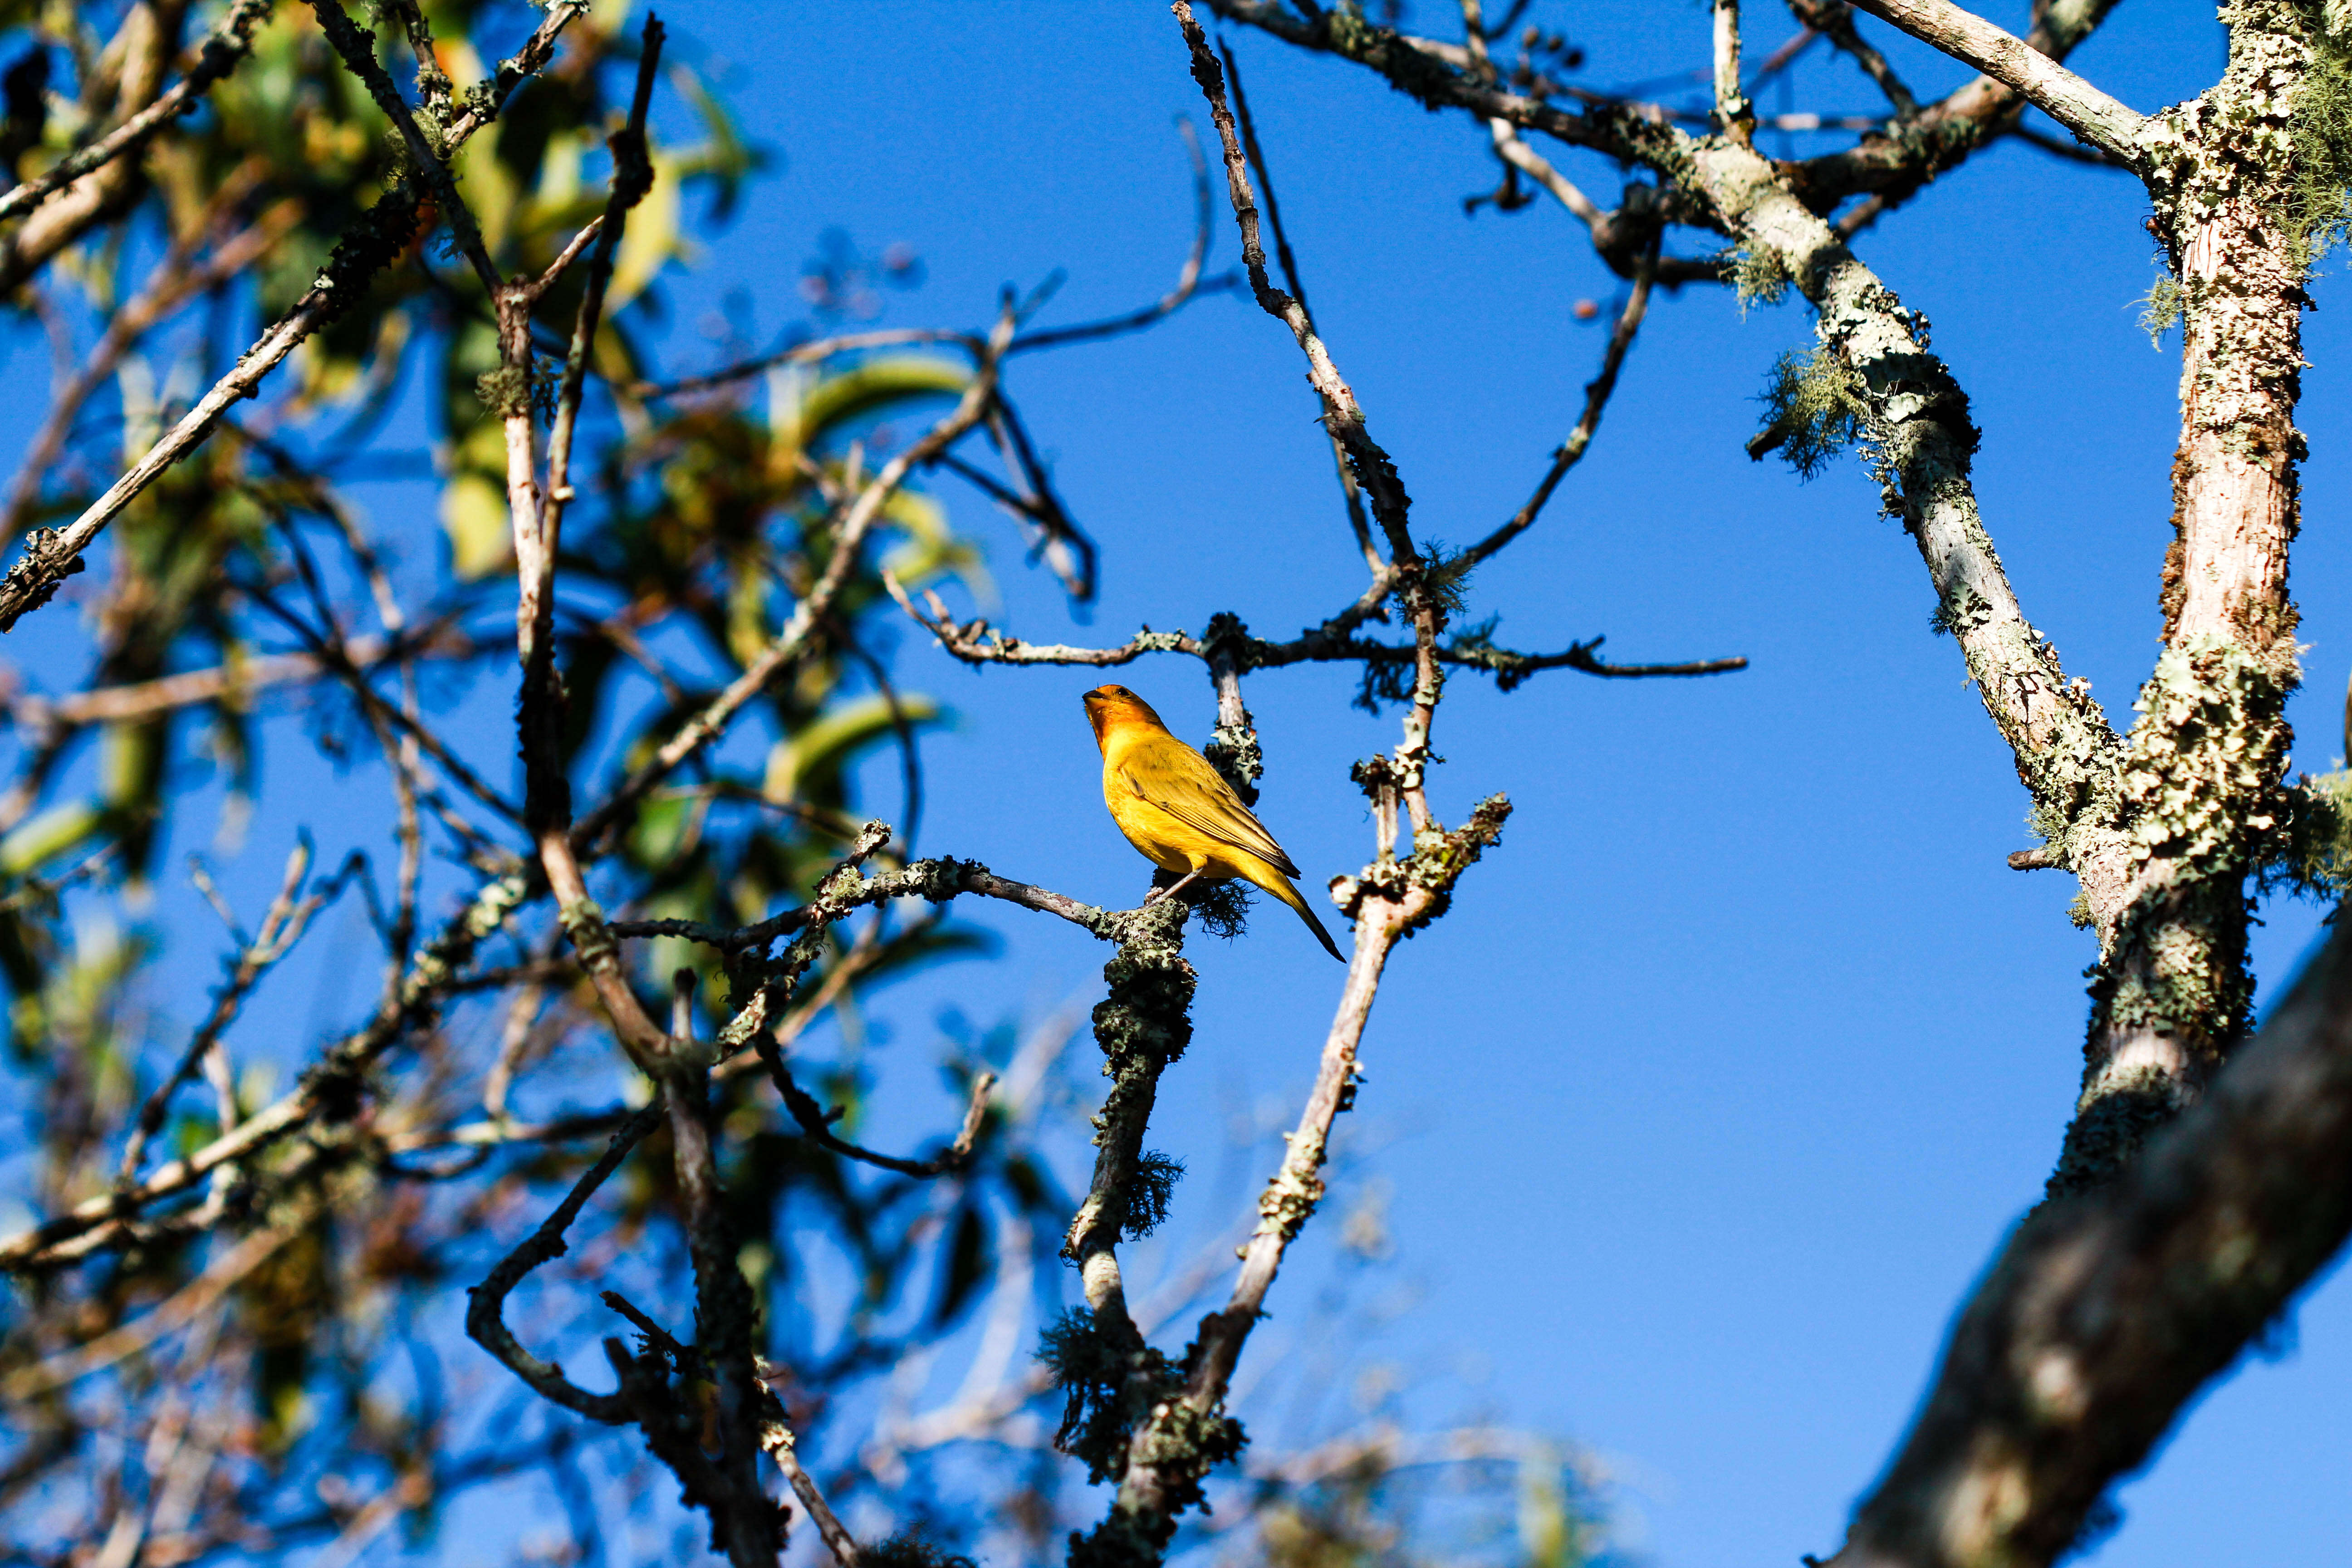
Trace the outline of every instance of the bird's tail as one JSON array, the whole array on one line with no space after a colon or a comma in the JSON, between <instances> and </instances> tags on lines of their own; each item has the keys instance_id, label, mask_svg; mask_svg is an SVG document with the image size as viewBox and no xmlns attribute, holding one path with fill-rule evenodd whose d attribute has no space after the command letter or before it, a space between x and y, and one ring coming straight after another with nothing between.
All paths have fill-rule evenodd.
<instances>
[{"instance_id":1,"label":"bird's tail","mask_svg":"<svg viewBox=\"0 0 2352 1568\"><path fill-rule=\"evenodd\" d=\"M1343 963L1348 962L1347 957L1294 884L1276 874L1266 886L1266 889L1295 910L1330 955Z\"/></svg>"}]
</instances>

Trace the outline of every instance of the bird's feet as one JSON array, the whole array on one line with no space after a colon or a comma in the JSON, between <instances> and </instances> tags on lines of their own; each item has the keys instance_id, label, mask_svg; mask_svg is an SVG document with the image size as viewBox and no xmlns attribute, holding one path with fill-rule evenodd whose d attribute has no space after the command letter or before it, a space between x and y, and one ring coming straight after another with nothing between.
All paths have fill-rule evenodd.
<instances>
[{"instance_id":1,"label":"bird's feet","mask_svg":"<svg viewBox=\"0 0 2352 1568\"><path fill-rule=\"evenodd\" d=\"M1166 887L1155 887L1148 894L1141 907L1149 908L1164 899L1173 896L1198 878L1200 873L1196 870L1188 873L1175 882Z\"/></svg>"}]
</instances>

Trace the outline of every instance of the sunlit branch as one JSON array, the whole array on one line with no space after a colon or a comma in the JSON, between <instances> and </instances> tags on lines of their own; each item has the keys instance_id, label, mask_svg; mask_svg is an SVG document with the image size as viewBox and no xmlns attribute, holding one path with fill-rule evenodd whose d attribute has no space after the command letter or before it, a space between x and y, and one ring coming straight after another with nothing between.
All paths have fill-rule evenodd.
<instances>
[{"instance_id":1,"label":"sunlit branch","mask_svg":"<svg viewBox=\"0 0 2352 1568\"><path fill-rule=\"evenodd\" d=\"M2147 152L2139 141L2147 119L2006 31L1945 0L1853 0L1855 6L1883 19L2021 93L2078 136L2137 169L2145 163Z\"/></svg>"}]
</instances>

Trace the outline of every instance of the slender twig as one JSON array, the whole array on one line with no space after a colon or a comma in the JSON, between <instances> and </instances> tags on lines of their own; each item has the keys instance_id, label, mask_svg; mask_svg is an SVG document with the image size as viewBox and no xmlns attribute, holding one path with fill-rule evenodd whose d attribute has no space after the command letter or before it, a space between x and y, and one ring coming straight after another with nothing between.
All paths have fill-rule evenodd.
<instances>
[{"instance_id":1,"label":"slender twig","mask_svg":"<svg viewBox=\"0 0 2352 1568\"><path fill-rule=\"evenodd\" d=\"M161 1339L189 1325L300 1232L309 1220L255 1232L224 1252L194 1280L152 1311L50 1360L15 1371L0 1380L0 1398L16 1404L76 1382L150 1347Z\"/></svg>"},{"instance_id":2,"label":"slender twig","mask_svg":"<svg viewBox=\"0 0 2352 1568\"><path fill-rule=\"evenodd\" d=\"M832 528L833 538L825 571L802 599L782 630L726 689L657 749L654 756L611 791L604 803L572 829L575 845L589 845L675 770L721 735L740 710L779 673L803 655L850 578L867 535L882 515L883 508L914 468L929 462L980 423L995 394L997 367L1016 320L1009 304L983 348L974 375L956 406L919 438L892 458L860 491Z\"/></svg>"},{"instance_id":3,"label":"slender twig","mask_svg":"<svg viewBox=\"0 0 2352 1568\"><path fill-rule=\"evenodd\" d=\"M1531 526L1541 513L1557 486L1588 448L1615 386L1625 358L1644 317L1655 276L1663 237L1663 226L1655 229L1636 272L1633 289L1612 331L1599 374L1587 384L1585 405L1577 424L1553 456L1553 461L1527 502L1512 518L1465 553L1464 562L1470 566L1487 560Z\"/></svg>"},{"instance_id":4,"label":"slender twig","mask_svg":"<svg viewBox=\"0 0 2352 1568\"><path fill-rule=\"evenodd\" d=\"M1194 237L1174 287L1157 301L1124 315L1087 323L1018 334L1006 348L1007 357L1038 350L1092 342L1142 330L1181 309L1200 292L1221 292L1233 287L1237 280L1230 273L1202 284L1202 274L1213 230L1207 165L1195 132L1189 119L1179 117L1175 122L1192 170L1195 215Z\"/></svg>"},{"instance_id":5,"label":"slender twig","mask_svg":"<svg viewBox=\"0 0 2352 1568\"><path fill-rule=\"evenodd\" d=\"M275 204L256 223L221 242L200 265L191 265L205 226L195 226L164 256L142 292L113 314L102 337L54 396L45 422L30 442L5 504L0 504L0 531L11 535L22 530L39 495L42 483L58 464L82 408L152 329L191 300L233 279L283 238L303 216L303 204L291 198ZM230 202L250 188L251 177L231 181Z\"/></svg>"},{"instance_id":6,"label":"slender twig","mask_svg":"<svg viewBox=\"0 0 2352 1568\"><path fill-rule=\"evenodd\" d=\"M820 339L708 372L665 383L640 380L619 384L615 389L634 400L653 400L683 397L731 385L786 366L821 363L824 360L878 348L954 342L976 353L980 342L970 334L945 329L881 329Z\"/></svg>"},{"instance_id":7,"label":"slender twig","mask_svg":"<svg viewBox=\"0 0 2352 1568\"><path fill-rule=\"evenodd\" d=\"M240 661L137 682L53 696L21 693L0 699L0 715L29 731L39 731L142 720L201 703L221 700L241 705L250 695L275 688L310 681L331 672L326 661L310 653L262 654ZM348 640L344 650L352 668L362 675L422 658L467 660L491 650L445 621L401 637L359 637Z\"/></svg>"},{"instance_id":8,"label":"slender twig","mask_svg":"<svg viewBox=\"0 0 2352 1568\"><path fill-rule=\"evenodd\" d=\"M797 1459L794 1436L781 1420L770 1420L763 1428L762 1444L817 1526L838 1568L858 1568L861 1554L853 1536L835 1515L814 1481Z\"/></svg>"},{"instance_id":9,"label":"slender twig","mask_svg":"<svg viewBox=\"0 0 2352 1568\"><path fill-rule=\"evenodd\" d=\"M1790 8L1810 28L1818 30L1832 46L1852 58L1880 89L1899 119L1907 119L1917 115L1919 107L1910 89L1893 69L1881 52L1861 37L1853 24L1852 5L1845 0L1790 0Z\"/></svg>"},{"instance_id":10,"label":"slender twig","mask_svg":"<svg viewBox=\"0 0 2352 1568\"><path fill-rule=\"evenodd\" d=\"M90 1254L137 1234L139 1215L147 1205L186 1191L214 1172L310 1125L326 1106L345 1103L350 1085L410 1029L432 1020L447 983L468 963L478 943L500 926L524 898L527 887L519 872L495 874L477 889L439 935L414 956L398 994L386 999L364 1026L328 1049L292 1092L242 1121L234 1131L157 1168L135 1186L85 1199L46 1222L0 1240L0 1270L38 1269Z\"/></svg>"},{"instance_id":11,"label":"slender twig","mask_svg":"<svg viewBox=\"0 0 2352 1568\"><path fill-rule=\"evenodd\" d=\"M899 1174L925 1180L963 1169L970 1162L986 1116L989 1092L996 1081L996 1074L983 1070L974 1078L962 1123L954 1141L938 1154L924 1160L905 1159L868 1150L842 1139L831 1131L834 1113L827 1113L815 1100L798 1087L780 1054L766 1065L772 1079L804 1137L835 1153Z\"/></svg>"},{"instance_id":12,"label":"slender twig","mask_svg":"<svg viewBox=\"0 0 2352 1568\"><path fill-rule=\"evenodd\" d=\"M211 1054L260 979L299 942L312 917L346 886L364 862L355 850L338 871L304 896L300 893L314 851L306 833L288 857L281 888L252 940L245 945L215 994L213 1007L170 1074L152 1091L134 1121L114 1178L119 1190L132 1186L148 1143L163 1126L171 1100ZM221 1131L232 1131L225 1113Z\"/></svg>"},{"instance_id":13,"label":"slender twig","mask_svg":"<svg viewBox=\"0 0 2352 1568\"><path fill-rule=\"evenodd\" d=\"M522 810L487 783L419 718L394 705L376 691L332 625L322 634L257 584L247 584L246 590L252 602L309 646L310 656L326 672L336 676L365 711L414 740L453 783L509 821L521 821Z\"/></svg>"},{"instance_id":14,"label":"slender twig","mask_svg":"<svg viewBox=\"0 0 2352 1568\"><path fill-rule=\"evenodd\" d=\"M527 1274L569 1251L565 1233L591 1196L616 1171L637 1142L662 1123L667 1110L660 1095L613 1133L606 1151L581 1177L547 1219L492 1270L482 1284L468 1289L467 1334L543 1397L591 1419L615 1426L630 1418L621 1394L594 1394L571 1383L560 1367L537 1358L517 1341L503 1321L504 1300Z\"/></svg>"},{"instance_id":15,"label":"slender twig","mask_svg":"<svg viewBox=\"0 0 2352 1568\"><path fill-rule=\"evenodd\" d=\"M1270 174L1243 88L1237 61L1231 48L1221 40L1219 48L1232 92L1234 110L1244 155L1256 179L1257 193L1263 195L1267 226L1275 238L1276 255L1290 296L1295 300L1302 319L1311 323L1311 314L1294 253L1285 230ZM1337 428L1327 421L1326 431L1351 532L1368 568L1376 574L1382 570L1383 561L1371 538L1361 489L1349 465L1349 455Z\"/></svg>"}]
</instances>

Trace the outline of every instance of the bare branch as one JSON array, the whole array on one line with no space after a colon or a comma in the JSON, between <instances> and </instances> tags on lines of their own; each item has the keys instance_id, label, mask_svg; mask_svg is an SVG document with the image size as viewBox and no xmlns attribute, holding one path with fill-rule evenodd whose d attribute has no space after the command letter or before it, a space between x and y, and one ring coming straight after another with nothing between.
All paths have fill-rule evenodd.
<instances>
[{"instance_id":1,"label":"bare branch","mask_svg":"<svg viewBox=\"0 0 2352 1568\"><path fill-rule=\"evenodd\" d=\"M1584 410L1567 438L1554 453L1552 464L1526 504L1507 521L1465 553L1464 563L1473 566L1490 558L1534 523L1561 479L1580 459L1591 442L1614 388L1625 358L1646 311L1655 275L1663 236L1663 226L1655 228L1634 278L1633 287L1613 329L1599 374L1587 384Z\"/></svg>"},{"instance_id":2,"label":"bare branch","mask_svg":"<svg viewBox=\"0 0 2352 1568\"><path fill-rule=\"evenodd\" d=\"M1744 141L1753 121L1753 110L1742 89L1740 18L1738 0L1711 0L1713 54L1714 122L1716 129L1727 135Z\"/></svg>"},{"instance_id":3,"label":"bare branch","mask_svg":"<svg viewBox=\"0 0 2352 1568\"><path fill-rule=\"evenodd\" d=\"M305 683L334 672L320 656L308 653L263 654L241 661L144 681L55 696L21 693L0 700L0 714L34 731L142 720L201 703L220 700L241 702L251 694L282 686ZM472 658L488 650L460 630L441 622L404 637L358 637L344 644L351 668L362 675L419 658Z\"/></svg>"},{"instance_id":4,"label":"bare branch","mask_svg":"<svg viewBox=\"0 0 2352 1568\"><path fill-rule=\"evenodd\" d=\"M970 1163L987 1110L989 1092L997 1079L994 1073L983 1070L974 1078L961 1128L953 1142L940 1153L925 1160L905 1159L871 1151L839 1138L830 1129L838 1111L827 1112L794 1081L780 1053L768 1066L770 1074L803 1135L835 1154L913 1178L929 1179L961 1170Z\"/></svg>"},{"instance_id":5,"label":"bare branch","mask_svg":"<svg viewBox=\"0 0 2352 1568\"><path fill-rule=\"evenodd\" d=\"M518 872L494 877L479 887L440 934L414 956L398 993L387 997L365 1026L331 1047L292 1092L238 1124L235 1131L161 1166L131 1190L110 1192L72 1205L60 1215L0 1241L0 1270L32 1270L74 1260L135 1236L138 1215L146 1205L185 1191L215 1171L310 1124L325 1106L341 1101L351 1085L407 1031L435 1016L442 989L470 960L478 945L523 901L527 886Z\"/></svg>"},{"instance_id":6,"label":"bare branch","mask_svg":"<svg viewBox=\"0 0 2352 1568\"><path fill-rule=\"evenodd\" d=\"M615 389L632 399L649 400L687 396L750 380L782 366L819 363L833 357L883 347L954 342L977 354L982 341L969 333L948 329L883 329L822 339L709 372L666 383L637 381L620 384Z\"/></svg>"},{"instance_id":7,"label":"bare branch","mask_svg":"<svg viewBox=\"0 0 2352 1568\"><path fill-rule=\"evenodd\" d=\"M1946 0L1853 0L1855 5L2016 90L2078 136L2136 168L2145 167L2147 153L2140 139L2148 119L2064 68L2015 37Z\"/></svg>"},{"instance_id":8,"label":"bare branch","mask_svg":"<svg viewBox=\"0 0 2352 1568\"><path fill-rule=\"evenodd\" d=\"M431 144L391 79L373 56L374 34L352 22L339 0L310 0L322 31L353 76L359 79L401 138L412 165L427 182L458 246L487 291L495 295L503 283L487 251L480 229L438 150Z\"/></svg>"},{"instance_id":9,"label":"bare branch","mask_svg":"<svg viewBox=\"0 0 2352 1568\"><path fill-rule=\"evenodd\" d=\"M173 1071L152 1092L136 1117L114 1178L118 1191L132 1187L147 1145L164 1124L171 1100L218 1044L259 980L298 943L316 912L336 896L364 862L356 850L337 873L302 898L301 886L308 874L313 851L306 831L288 858L280 891L267 912L257 935L244 946L215 995L211 1013L195 1033ZM233 1131L228 1108L225 1107L220 1131Z\"/></svg>"},{"instance_id":10,"label":"bare branch","mask_svg":"<svg viewBox=\"0 0 2352 1568\"><path fill-rule=\"evenodd\" d=\"M174 426L66 529L36 529L26 538L24 554L0 582L0 632L10 630L23 616L47 603L65 578L83 571L82 552L134 498L205 438L229 408L257 393L260 384L299 343L355 302L369 279L407 243L420 216L416 194L403 188L385 195L342 238L320 277L289 313L271 327ZM491 121L516 85L545 63L562 29L584 10L584 0L559 0L522 51L499 66L492 80L468 95L469 107L444 137L444 150L451 157L469 136Z\"/></svg>"},{"instance_id":11,"label":"bare branch","mask_svg":"<svg viewBox=\"0 0 2352 1568\"><path fill-rule=\"evenodd\" d=\"M107 1368L191 1324L301 1231L305 1220L253 1233L222 1254L194 1280L149 1313L47 1361L16 1370L0 1381L0 1398L19 1404Z\"/></svg>"},{"instance_id":12,"label":"bare branch","mask_svg":"<svg viewBox=\"0 0 2352 1568\"><path fill-rule=\"evenodd\" d=\"M1877 49L1861 37L1853 21L1853 6L1845 0L1789 0L1790 11L1805 25L1825 36L1837 49L1849 56L1883 92L1898 118L1908 119L1919 111L1915 96Z\"/></svg>"},{"instance_id":13,"label":"bare branch","mask_svg":"<svg viewBox=\"0 0 2352 1568\"><path fill-rule=\"evenodd\" d=\"M1267 225L1274 234L1276 257L1286 286L1303 321L1312 321L1296 258L1283 225L1270 174L1243 88L1237 62L1231 49L1221 39L1219 48L1232 92L1234 113L1245 158L1265 200ZM1377 574L1384 563L1371 538L1362 492L1338 429L1326 420L1326 431L1352 534L1368 568ZM1246 260L1248 236L1244 230Z\"/></svg>"},{"instance_id":14,"label":"bare branch","mask_svg":"<svg viewBox=\"0 0 2352 1568\"><path fill-rule=\"evenodd\" d=\"M1195 214L1195 236L1174 288L1153 303L1128 314L1098 321L1021 334L1006 346L1007 356L1078 342L1097 341L1145 329L1180 310L1200 292L1222 292L1234 287L1238 279L1228 273L1202 284L1202 274L1213 231L1207 165L1191 121L1179 116L1176 125L1192 169Z\"/></svg>"},{"instance_id":15,"label":"bare branch","mask_svg":"<svg viewBox=\"0 0 2352 1568\"><path fill-rule=\"evenodd\" d=\"M998 365L1015 320L1009 305L982 350L976 374L955 407L925 435L892 458L862 489L836 523L825 572L803 598L782 629L723 691L658 749L654 757L612 791L606 800L572 830L574 843L588 845L681 764L713 742L772 678L801 657L850 577L867 534L880 517L884 506L915 468L931 461L982 421L995 393Z\"/></svg>"},{"instance_id":16,"label":"bare branch","mask_svg":"<svg viewBox=\"0 0 2352 1568\"><path fill-rule=\"evenodd\" d=\"M565 1198L534 1233L509 1255L480 1285L469 1288L467 1333L543 1397L584 1416L612 1426L627 1421L631 1415L621 1394L594 1394L571 1383L559 1367L535 1357L516 1340L502 1320L504 1300L528 1273L569 1251L565 1233L587 1201L621 1164L636 1143L661 1123L667 1110L659 1094L613 1134L604 1155L583 1173Z\"/></svg>"},{"instance_id":17,"label":"bare branch","mask_svg":"<svg viewBox=\"0 0 2352 1568\"><path fill-rule=\"evenodd\" d=\"M763 1445L816 1524L838 1568L857 1568L860 1554L856 1542L825 1500L816 1484L798 1460L793 1435L781 1420L771 1420L763 1429Z\"/></svg>"},{"instance_id":18,"label":"bare branch","mask_svg":"<svg viewBox=\"0 0 2352 1568\"><path fill-rule=\"evenodd\" d=\"M30 443L0 514L0 531L20 532L47 476L56 466L81 411L92 395L117 373L123 360L156 324L194 298L233 279L274 246L301 219L302 203L289 199L274 204L259 221L222 242L198 267L190 265L204 227L196 226L170 250L139 296L113 313L103 336L64 386L53 394L48 416ZM231 181L227 194L232 201L249 189L250 179Z\"/></svg>"}]
</instances>

